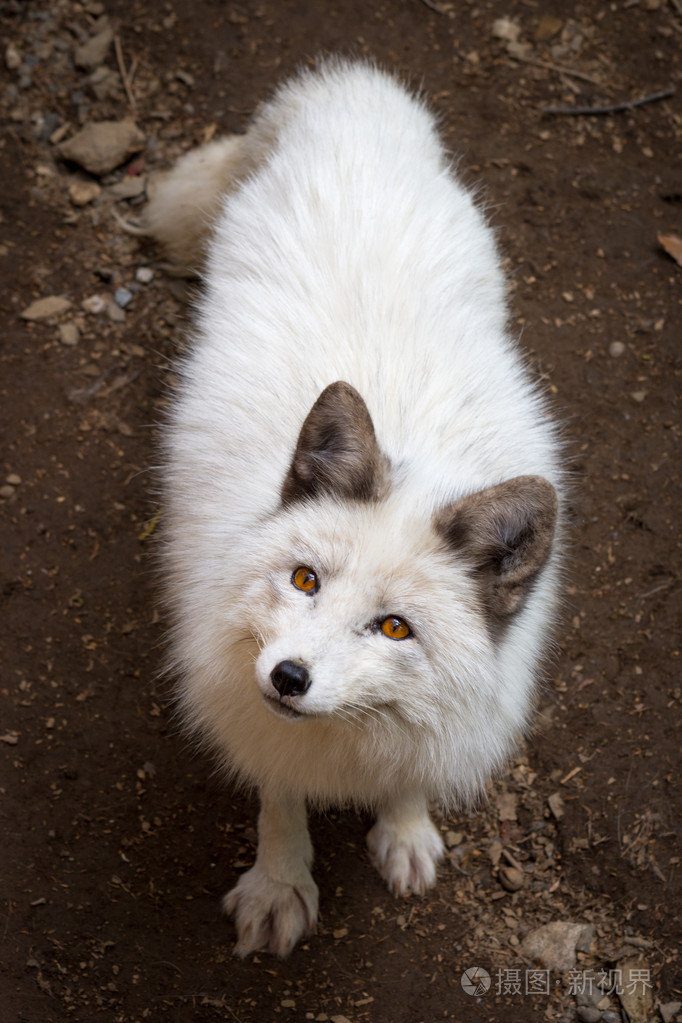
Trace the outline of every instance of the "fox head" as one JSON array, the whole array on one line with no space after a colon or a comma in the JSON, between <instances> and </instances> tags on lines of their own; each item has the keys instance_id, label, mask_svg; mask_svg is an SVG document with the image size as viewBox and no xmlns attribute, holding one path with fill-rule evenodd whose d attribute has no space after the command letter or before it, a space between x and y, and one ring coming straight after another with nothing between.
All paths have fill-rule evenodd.
<instances>
[{"instance_id":1,"label":"fox head","mask_svg":"<svg viewBox=\"0 0 682 1023\"><path fill-rule=\"evenodd\" d=\"M496 667L496 647L519 622L530 595L550 556L557 517L557 496L549 481L537 476L520 476L434 506L434 495L415 493L408 481L392 480L392 467L379 446L370 413L359 393L347 383L337 381L322 392L304 422L281 491L281 506L253 535L251 576L241 592L239 615L258 643L254 674L265 704L276 715L297 723L319 718L441 726L443 721L491 718L508 713L505 704L512 698Z\"/></svg>"}]
</instances>

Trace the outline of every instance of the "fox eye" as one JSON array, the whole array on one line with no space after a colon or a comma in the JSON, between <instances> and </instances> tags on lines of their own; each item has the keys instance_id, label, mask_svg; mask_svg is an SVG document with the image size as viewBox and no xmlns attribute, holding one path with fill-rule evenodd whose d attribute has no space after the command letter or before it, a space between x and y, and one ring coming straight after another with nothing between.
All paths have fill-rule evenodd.
<instances>
[{"instance_id":1,"label":"fox eye","mask_svg":"<svg viewBox=\"0 0 682 1023\"><path fill-rule=\"evenodd\" d=\"M292 575L291 581L293 585L304 592L309 593L315 592L319 587L318 579L314 571L308 567L302 566L295 569Z\"/></svg>"},{"instance_id":2,"label":"fox eye","mask_svg":"<svg viewBox=\"0 0 682 1023\"><path fill-rule=\"evenodd\" d=\"M408 638L411 634L411 630L405 621L400 618L394 616L390 616L381 621L381 631L388 637L395 640L400 640Z\"/></svg>"}]
</instances>

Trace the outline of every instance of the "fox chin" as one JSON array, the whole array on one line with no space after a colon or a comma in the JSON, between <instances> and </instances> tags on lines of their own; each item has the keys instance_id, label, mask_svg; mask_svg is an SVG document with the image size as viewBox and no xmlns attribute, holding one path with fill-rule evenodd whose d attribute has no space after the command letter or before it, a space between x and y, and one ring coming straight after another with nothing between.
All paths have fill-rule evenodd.
<instances>
[{"instance_id":1,"label":"fox chin","mask_svg":"<svg viewBox=\"0 0 682 1023\"><path fill-rule=\"evenodd\" d=\"M224 898L224 908L235 917L240 956L264 948L282 957L317 927L318 903L307 807L347 803L372 809L377 819L367 838L371 859L393 893L422 892L434 884L444 845L427 809L431 800L451 807L471 800L505 763L527 725L557 602L561 542L562 452L546 406L508 333L504 281L492 233L471 194L457 179L426 104L372 64L335 60L286 82L261 109L245 135L227 137L190 153L158 181L144 224L180 269L201 270L204 286L164 436L164 576L181 705L190 724L209 739L228 771L260 792L256 863Z\"/></svg>"}]
</instances>

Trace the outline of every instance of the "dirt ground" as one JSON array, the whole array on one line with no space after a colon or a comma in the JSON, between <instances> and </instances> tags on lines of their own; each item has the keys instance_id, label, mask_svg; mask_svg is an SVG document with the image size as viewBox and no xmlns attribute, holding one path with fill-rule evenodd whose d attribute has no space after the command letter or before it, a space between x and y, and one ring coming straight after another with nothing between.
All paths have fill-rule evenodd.
<instances>
[{"instance_id":1,"label":"dirt ground","mask_svg":"<svg viewBox=\"0 0 682 1023\"><path fill-rule=\"evenodd\" d=\"M679 357L682 317L682 271L656 237L682 233L682 7L679 0L556 1L359 0L106 1L2 0L0 260L2 280L0 536L2 540L1 685L2 924L0 1016L8 1023L315 1020L357 1023L582 1020L682 1020L679 603ZM215 133L243 131L253 109L278 80L321 50L370 54L423 88L442 118L442 130L468 182L479 182L499 233L510 280L513 324L563 419L574 478L571 564L555 659L548 664L535 732L481 809L441 823L449 851L433 893L396 900L384 889L363 848L368 821L341 810L312 819L322 916L319 932L286 960L232 957L233 925L219 912L219 898L254 859L255 805L220 782L208 757L195 753L178 730L168 684L158 679L164 641L153 579L155 444L172 360L189 314L187 284L164 273L156 253L122 231L119 220L139 213L148 174ZM145 138L115 170L90 175L62 158L58 145L89 122L133 117ZM551 921L590 925L574 963L549 972L528 951L527 936ZM608 114L547 114L545 107L613 105L677 87L676 95ZM107 29L107 15L116 34L88 63L79 47ZM52 295L69 300L46 317L27 320L32 302ZM464 970L486 969L491 987L471 994L462 985Z\"/></svg>"}]
</instances>

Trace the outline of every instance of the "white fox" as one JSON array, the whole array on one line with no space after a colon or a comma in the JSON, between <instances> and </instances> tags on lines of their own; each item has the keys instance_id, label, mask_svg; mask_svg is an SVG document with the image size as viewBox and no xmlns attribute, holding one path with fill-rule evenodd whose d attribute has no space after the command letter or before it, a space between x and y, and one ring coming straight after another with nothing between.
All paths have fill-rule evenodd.
<instances>
[{"instance_id":1,"label":"white fox","mask_svg":"<svg viewBox=\"0 0 682 1023\"><path fill-rule=\"evenodd\" d=\"M471 799L508 757L529 719L538 668L557 603L561 465L556 432L507 332L504 283L492 234L469 192L457 181L427 108L391 77L366 63L332 61L281 86L243 136L227 138L188 155L161 181L147 210L147 226L181 266L205 260L194 335L165 434L165 570L182 704L190 722L209 738L230 772L259 789L261 803L257 860L223 901L236 920L239 955L261 948L286 956L301 937L315 930L318 906L306 807L353 802L377 813L367 840L372 860L392 890L421 892L433 884L444 845L427 809L430 799L453 805Z\"/></svg>"}]
</instances>

